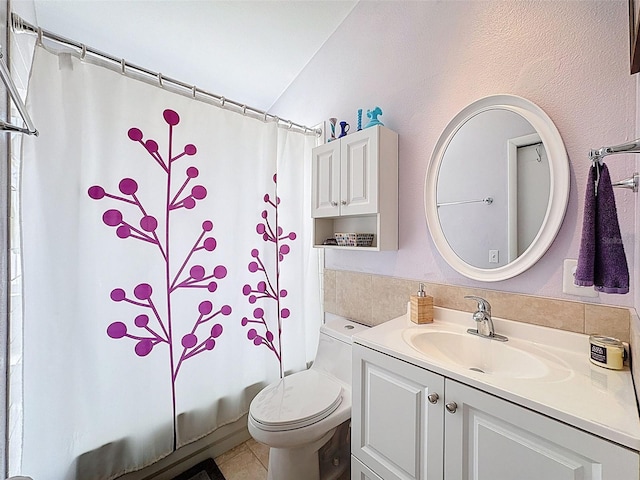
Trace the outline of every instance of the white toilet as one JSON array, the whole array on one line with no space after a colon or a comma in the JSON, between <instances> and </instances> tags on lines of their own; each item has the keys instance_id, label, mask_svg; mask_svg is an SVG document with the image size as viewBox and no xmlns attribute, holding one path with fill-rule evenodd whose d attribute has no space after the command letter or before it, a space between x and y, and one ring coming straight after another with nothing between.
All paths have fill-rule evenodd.
<instances>
[{"instance_id":1,"label":"white toilet","mask_svg":"<svg viewBox=\"0 0 640 480\"><path fill-rule=\"evenodd\" d=\"M351 415L351 335L369 327L342 319L338 319L321 326L319 343L315 361L310 369L290 375L264 388L252 401L249 412L248 429L254 440L270 446L268 480L329 480L337 477L349 464L349 430L348 425ZM326 444L322 456L317 452ZM343 454L337 453L343 446Z\"/></svg>"}]
</instances>

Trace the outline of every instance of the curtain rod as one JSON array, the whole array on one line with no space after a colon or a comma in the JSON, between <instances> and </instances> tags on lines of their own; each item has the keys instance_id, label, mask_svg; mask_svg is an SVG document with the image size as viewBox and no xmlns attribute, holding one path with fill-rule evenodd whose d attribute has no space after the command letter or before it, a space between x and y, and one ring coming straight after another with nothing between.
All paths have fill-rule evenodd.
<instances>
[{"instance_id":1,"label":"curtain rod","mask_svg":"<svg viewBox=\"0 0 640 480\"><path fill-rule=\"evenodd\" d=\"M211 93L200 88L131 63L125 60L106 53L33 25L23 19L12 11L11 16L11 25L14 31L32 33L38 35L38 44L43 46L42 40L46 39L67 47L71 47L79 50L80 59L84 60L87 54L106 60L117 66L122 74L140 80L140 75L150 83L155 84L161 88L172 87L170 91L212 104L217 105L221 108L233 107L237 112L264 121L262 122L274 121L281 127L298 130L305 134L321 135L323 131L283 119L256 108L228 99L223 96ZM214 100L214 103L206 100Z\"/></svg>"}]
</instances>

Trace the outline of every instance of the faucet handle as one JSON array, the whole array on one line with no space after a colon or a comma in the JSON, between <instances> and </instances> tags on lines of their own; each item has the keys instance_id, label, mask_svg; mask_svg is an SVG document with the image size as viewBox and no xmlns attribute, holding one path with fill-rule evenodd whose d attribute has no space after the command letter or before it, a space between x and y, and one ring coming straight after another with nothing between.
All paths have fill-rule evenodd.
<instances>
[{"instance_id":1,"label":"faucet handle","mask_svg":"<svg viewBox=\"0 0 640 480\"><path fill-rule=\"evenodd\" d=\"M472 295L468 295L463 297L467 299L472 299L476 301L478 305L477 307L479 312L485 312L489 314L490 316L491 312L491 306L489 302L481 297Z\"/></svg>"}]
</instances>

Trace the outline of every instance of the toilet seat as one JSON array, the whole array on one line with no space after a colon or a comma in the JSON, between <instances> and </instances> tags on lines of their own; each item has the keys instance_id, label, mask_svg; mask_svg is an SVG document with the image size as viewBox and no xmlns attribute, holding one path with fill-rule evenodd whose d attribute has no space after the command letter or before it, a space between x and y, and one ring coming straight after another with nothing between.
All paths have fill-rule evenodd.
<instances>
[{"instance_id":1,"label":"toilet seat","mask_svg":"<svg viewBox=\"0 0 640 480\"><path fill-rule=\"evenodd\" d=\"M325 418L335 411L342 402L343 392L342 386L326 374L311 369L288 376L262 390L254 399L251 404L249 413L252 419L259 428L266 431L283 431L306 427Z\"/></svg>"}]
</instances>

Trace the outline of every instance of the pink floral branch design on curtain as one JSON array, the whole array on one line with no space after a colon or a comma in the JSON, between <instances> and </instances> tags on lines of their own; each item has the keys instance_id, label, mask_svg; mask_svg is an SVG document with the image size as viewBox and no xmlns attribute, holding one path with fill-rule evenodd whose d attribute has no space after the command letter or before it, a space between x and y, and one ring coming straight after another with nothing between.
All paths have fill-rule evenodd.
<instances>
[{"instance_id":1,"label":"pink floral branch design on curtain","mask_svg":"<svg viewBox=\"0 0 640 480\"><path fill-rule=\"evenodd\" d=\"M253 310L253 320L243 316L241 323L243 327L251 323L257 324L262 333L259 333L257 328L250 328L247 333L247 337L256 346L264 345L273 352L279 364L280 378L284 376L282 352L282 336L283 320L290 316L290 310L282 306L282 299L287 296L287 289L281 288L280 277L280 268L285 256L290 252L290 247L286 240L296 240L296 232L285 233L279 223L279 212L280 198L276 195L275 202L267 192L264 197L264 202L274 210L274 225L270 222L268 209L263 210L261 215L263 222L257 223L256 232L261 235L264 241L274 243L275 261L275 271L270 273L261 257L258 249L252 249L251 256L255 259L248 264L248 268L251 273L262 273L264 279L257 282L255 286L246 283L243 288L243 294L248 297L249 304L254 304L260 299L268 299L276 302L277 310L277 321L274 326L270 327L263 308L258 307ZM277 190L277 175L273 175L273 180Z\"/></svg>"},{"instance_id":2,"label":"pink floral branch design on curtain","mask_svg":"<svg viewBox=\"0 0 640 480\"><path fill-rule=\"evenodd\" d=\"M103 223L115 229L116 236L121 239L139 240L156 247L164 265L164 278L158 281L160 294L156 295L150 283L141 283L134 287L131 296L122 288L113 289L110 295L111 301L128 303L144 310L133 319L132 326L120 321L112 322L107 329L107 335L114 339L127 338L135 342L134 347L135 354L140 357L148 356L157 345L167 344L170 363L172 394L172 409L174 421L174 449L176 442L176 381L184 361L213 349L224 328L214 320L219 315L227 316L231 314L231 308L228 304L216 309L210 300L202 300L191 314L195 317L192 328L178 340L176 330L177 315L172 309L172 297L182 289L206 289L210 294L217 290L217 281L226 277L227 269L222 265L216 265L208 275L205 266L195 262L194 255L200 252L213 252L217 246L216 239L209 233L214 229L212 220L203 221L200 231L177 271L172 271L171 260L173 252L170 243L171 215L182 209L191 210L208 195L204 185L194 185L188 192L187 187L200 175L198 169L192 165L186 169L184 180L176 192L172 192L172 181L175 175L174 164L183 157L196 155L196 145L187 144L179 154L173 155L173 131L180 121L180 117L175 111L168 109L163 112L164 119L168 125L168 153L166 159L160 154L158 143L152 139L143 140L143 132L136 127L128 130L129 139L142 145L153 160L166 173L166 183L164 187L164 232L159 227L158 216L149 213L137 195L138 183L132 178L123 178L118 185L119 193L108 193L100 184L89 187L88 196L95 200L109 199L131 205L139 212L138 227L125 220L123 213L117 209L108 209L102 216ZM164 317L157 305L158 300L166 305Z\"/></svg>"}]
</instances>

